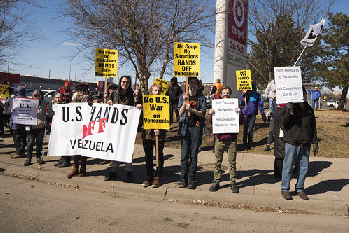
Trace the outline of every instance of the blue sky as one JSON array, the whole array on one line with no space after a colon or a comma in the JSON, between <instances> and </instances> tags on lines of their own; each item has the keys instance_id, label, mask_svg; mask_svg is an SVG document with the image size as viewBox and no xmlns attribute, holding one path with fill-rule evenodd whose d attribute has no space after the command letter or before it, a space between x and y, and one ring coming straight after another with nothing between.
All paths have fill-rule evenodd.
<instances>
[{"instance_id":1,"label":"blue sky","mask_svg":"<svg viewBox=\"0 0 349 233\"><path fill-rule=\"evenodd\" d=\"M59 17L57 10L58 1L52 1L38 0L37 2L44 7L40 9L33 7L26 9L32 13L30 20L34 22L33 24L36 28L38 40L26 43L23 49L17 52L16 61L22 65L17 65L10 64L9 69L11 73L19 73L23 75L31 75L48 78L50 73L50 78L69 79L69 73L72 80L93 81L104 80L104 78L94 76L94 68L93 64L88 64L84 58L80 56L70 60L76 50L77 43L69 39L65 32L70 23ZM200 78L205 82L213 82L214 54L214 49L202 49L201 54L201 74ZM342 12L349 15L349 0L338 0L333 10L335 12ZM118 76L129 74L134 78L134 74L126 67L118 68ZM1 70L7 71L7 66ZM211 39L214 40L214 34ZM166 80L171 79L168 76ZM150 81L152 82L153 77Z\"/></svg>"}]
</instances>

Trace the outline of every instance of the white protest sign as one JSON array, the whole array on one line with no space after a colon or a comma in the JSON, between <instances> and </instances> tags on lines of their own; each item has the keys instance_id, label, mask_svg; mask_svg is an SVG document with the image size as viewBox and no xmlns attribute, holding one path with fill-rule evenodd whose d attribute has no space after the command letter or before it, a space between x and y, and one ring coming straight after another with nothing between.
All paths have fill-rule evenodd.
<instances>
[{"instance_id":1,"label":"white protest sign","mask_svg":"<svg viewBox=\"0 0 349 233\"><path fill-rule=\"evenodd\" d=\"M303 102L302 83L301 71L300 67L274 67L274 73L276 88L276 103L279 104L291 102L297 103L298 102Z\"/></svg>"},{"instance_id":2,"label":"white protest sign","mask_svg":"<svg viewBox=\"0 0 349 233\"><path fill-rule=\"evenodd\" d=\"M39 102L39 99L19 98L13 98L13 103L12 108L14 109L13 116L13 123L17 124L28 125L37 125L37 114Z\"/></svg>"},{"instance_id":3,"label":"white protest sign","mask_svg":"<svg viewBox=\"0 0 349 233\"><path fill-rule=\"evenodd\" d=\"M95 104L91 107L86 103L72 103L68 104L54 104L53 107L54 114L52 122L52 126L48 149L48 156L79 155L107 160L112 160L130 163L132 162L132 155L141 111L135 107L118 104L110 106L106 104Z\"/></svg>"},{"instance_id":4,"label":"white protest sign","mask_svg":"<svg viewBox=\"0 0 349 233\"><path fill-rule=\"evenodd\" d=\"M231 98L229 99L220 99L212 100L212 109L214 110L214 114L212 116L212 122L213 132L214 134L229 133L239 133L239 113L235 111L238 107L238 99L236 98Z\"/></svg>"}]
</instances>

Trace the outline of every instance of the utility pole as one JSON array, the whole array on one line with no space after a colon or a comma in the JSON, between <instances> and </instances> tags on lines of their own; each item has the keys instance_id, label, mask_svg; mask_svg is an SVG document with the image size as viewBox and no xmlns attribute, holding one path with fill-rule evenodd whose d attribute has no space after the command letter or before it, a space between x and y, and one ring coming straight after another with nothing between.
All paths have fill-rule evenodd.
<instances>
[{"instance_id":1,"label":"utility pole","mask_svg":"<svg viewBox=\"0 0 349 233\"><path fill-rule=\"evenodd\" d=\"M70 64L69 77L69 82L71 79L71 66Z\"/></svg>"},{"instance_id":2,"label":"utility pole","mask_svg":"<svg viewBox=\"0 0 349 233\"><path fill-rule=\"evenodd\" d=\"M50 79L51 69L49 69L49 74L48 78Z\"/></svg>"}]
</instances>

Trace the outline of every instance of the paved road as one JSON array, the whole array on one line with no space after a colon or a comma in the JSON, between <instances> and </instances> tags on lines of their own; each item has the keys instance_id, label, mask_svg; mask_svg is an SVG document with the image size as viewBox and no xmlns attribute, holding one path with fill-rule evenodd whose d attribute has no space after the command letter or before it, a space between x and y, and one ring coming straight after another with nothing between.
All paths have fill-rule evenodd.
<instances>
[{"instance_id":1,"label":"paved road","mask_svg":"<svg viewBox=\"0 0 349 233\"><path fill-rule=\"evenodd\" d=\"M237 232L344 232L348 231L349 220L348 216L334 216L303 214L287 214L271 212L257 212L249 210L240 210L227 208L211 207L173 202L166 199L160 199L156 201L136 196L126 198L115 193L111 194L81 190L52 185L40 182L0 175L0 220L1 232L100 232Z\"/></svg>"}]
</instances>

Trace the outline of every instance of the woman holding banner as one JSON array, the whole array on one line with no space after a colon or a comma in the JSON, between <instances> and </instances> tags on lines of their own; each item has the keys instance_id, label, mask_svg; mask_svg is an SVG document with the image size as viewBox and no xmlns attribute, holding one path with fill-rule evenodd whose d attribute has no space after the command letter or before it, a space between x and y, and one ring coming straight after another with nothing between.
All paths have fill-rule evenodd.
<instances>
[{"instance_id":1,"label":"woman holding banner","mask_svg":"<svg viewBox=\"0 0 349 233\"><path fill-rule=\"evenodd\" d=\"M142 183L143 187L147 187L153 185L153 188L157 188L161 186L161 180L162 172L164 164L164 158L163 151L165 143L166 137L166 130L150 129L144 129L142 134L143 144L145 154L146 166L146 180ZM161 86L157 84L153 84L150 89L151 95L161 95ZM155 180L153 174L153 149L154 145L157 152L157 159L158 163L155 172Z\"/></svg>"},{"instance_id":2,"label":"woman holding banner","mask_svg":"<svg viewBox=\"0 0 349 233\"><path fill-rule=\"evenodd\" d=\"M131 77L129 76L122 76L120 79L117 90L114 90L110 95L107 103L110 105L117 104L121 104L130 106L134 106L135 105L134 94L131 83ZM117 169L119 166L119 162L117 161L112 161L111 167L110 168L110 172L108 172L105 176L104 181L109 181L114 180L114 182L117 178ZM126 177L126 182L130 184L133 180L132 171L132 163L125 163Z\"/></svg>"},{"instance_id":3,"label":"woman holding banner","mask_svg":"<svg viewBox=\"0 0 349 233\"><path fill-rule=\"evenodd\" d=\"M71 179L72 177L77 175L82 177L86 176L86 167L87 157L79 155L74 155L73 160L73 167L72 171L68 174L68 179ZM73 103L89 102L90 101L88 93L88 85L85 83L81 83L76 86L76 93L73 95L72 100ZM79 164L80 166L80 171L79 168Z\"/></svg>"}]
</instances>

